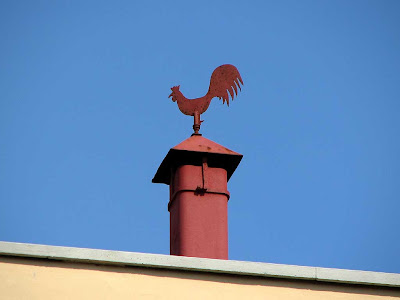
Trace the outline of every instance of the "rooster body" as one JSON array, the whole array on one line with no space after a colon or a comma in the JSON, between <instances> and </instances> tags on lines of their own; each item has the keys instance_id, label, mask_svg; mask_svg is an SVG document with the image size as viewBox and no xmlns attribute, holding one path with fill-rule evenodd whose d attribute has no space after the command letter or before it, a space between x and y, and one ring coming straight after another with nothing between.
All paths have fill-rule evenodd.
<instances>
[{"instance_id":1,"label":"rooster body","mask_svg":"<svg viewBox=\"0 0 400 300\"><path fill-rule=\"evenodd\" d=\"M191 99L186 98L179 89L179 85L175 87L171 88L173 92L172 99L174 102L177 101L178 106L180 110L183 114L192 116L197 112L200 114L204 113L208 108L210 104L213 97L211 97L208 93L204 96L199 98Z\"/></svg>"},{"instance_id":2,"label":"rooster body","mask_svg":"<svg viewBox=\"0 0 400 300\"><path fill-rule=\"evenodd\" d=\"M208 108L212 99L216 97L223 100L223 104L226 101L229 107L229 94L233 100L236 93L237 96L237 88L241 89L240 84L244 85L239 72L235 66L227 64L218 67L214 70L211 76L209 89L206 95L200 98L192 99L186 98L179 89L179 85L171 88L172 92L169 97L172 97L172 101L176 101L180 110L183 114L193 116L204 113Z\"/></svg>"}]
</instances>

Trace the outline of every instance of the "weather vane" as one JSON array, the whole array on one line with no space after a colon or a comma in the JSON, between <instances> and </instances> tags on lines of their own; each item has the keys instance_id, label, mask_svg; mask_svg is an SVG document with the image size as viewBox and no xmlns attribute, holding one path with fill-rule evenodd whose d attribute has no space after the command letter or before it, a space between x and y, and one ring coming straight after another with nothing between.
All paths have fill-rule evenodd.
<instances>
[{"instance_id":1,"label":"weather vane","mask_svg":"<svg viewBox=\"0 0 400 300\"><path fill-rule=\"evenodd\" d=\"M205 112L208 108L212 99L216 97L223 100L223 105L226 101L229 107L229 98L228 91L233 101L234 95L238 93L237 88L241 89L240 83L243 85L243 81L238 70L234 65L226 64L218 67L214 70L211 76L209 89L206 95L200 98L190 99L186 98L179 89L180 85L171 88L172 92L168 98L172 97L172 101L176 101L181 112L186 115L194 116L194 122L193 129L195 135L199 135L200 126L203 121L200 120L200 115Z\"/></svg>"}]
</instances>

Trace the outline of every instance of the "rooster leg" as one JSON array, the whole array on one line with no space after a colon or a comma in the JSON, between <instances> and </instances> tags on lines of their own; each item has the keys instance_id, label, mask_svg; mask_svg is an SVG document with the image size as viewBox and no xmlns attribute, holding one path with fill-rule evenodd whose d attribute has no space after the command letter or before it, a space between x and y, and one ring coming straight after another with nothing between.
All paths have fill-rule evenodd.
<instances>
[{"instance_id":1,"label":"rooster leg","mask_svg":"<svg viewBox=\"0 0 400 300\"><path fill-rule=\"evenodd\" d=\"M202 135L200 134L199 133L199 132L202 120L201 122L200 119L200 113L197 111L195 111L194 114L194 126L193 124L194 135Z\"/></svg>"}]
</instances>

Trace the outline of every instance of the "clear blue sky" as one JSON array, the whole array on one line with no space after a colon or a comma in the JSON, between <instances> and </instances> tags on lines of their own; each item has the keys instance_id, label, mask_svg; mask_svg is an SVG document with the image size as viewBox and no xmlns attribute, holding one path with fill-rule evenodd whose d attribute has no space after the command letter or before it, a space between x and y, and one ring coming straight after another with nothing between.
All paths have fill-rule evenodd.
<instances>
[{"instance_id":1,"label":"clear blue sky","mask_svg":"<svg viewBox=\"0 0 400 300\"><path fill-rule=\"evenodd\" d=\"M180 84L182 93L191 98L202 96L207 91L210 76L215 67L227 63L236 65L245 81L242 92L229 108L215 98L203 118L202 133L206 137L244 155L242 162L230 181L229 221L230 259L390 272L400 271L400 1L354 1L0 1L0 240L7 241L169 254L168 186L150 182L169 149L190 136L192 119L183 115L168 97L171 86Z\"/></svg>"}]
</instances>

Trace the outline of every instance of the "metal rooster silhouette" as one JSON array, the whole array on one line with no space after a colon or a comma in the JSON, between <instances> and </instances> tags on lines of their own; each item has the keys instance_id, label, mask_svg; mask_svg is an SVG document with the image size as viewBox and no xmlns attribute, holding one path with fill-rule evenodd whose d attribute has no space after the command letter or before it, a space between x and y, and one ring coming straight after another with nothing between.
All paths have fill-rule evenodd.
<instances>
[{"instance_id":1,"label":"metal rooster silhouette","mask_svg":"<svg viewBox=\"0 0 400 300\"><path fill-rule=\"evenodd\" d=\"M205 112L208 108L212 99L216 97L223 100L223 105L226 101L229 107L229 98L228 91L233 101L234 95L238 93L237 88L241 89L240 83L243 85L243 81L238 70L234 65L226 64L218 67L214 70L211 76L209 89L206 95L200 98L192 99L186 98L179 89L180 85L171 88L172 92L168 98L172 97L173 102L177 101L178 106L181 112L186 115L194 116L194 123L193 127L195 135L199 135L200 126L203 121L200 121L200 115Z\"/></svg>"}]
</instances>

